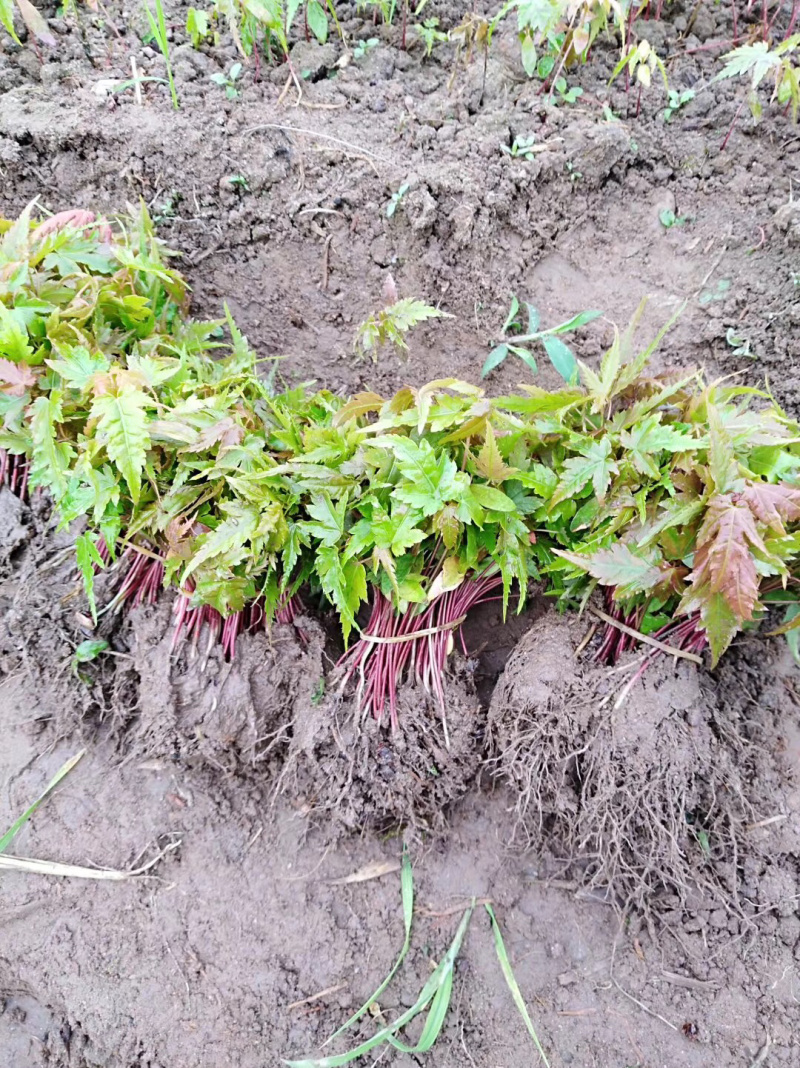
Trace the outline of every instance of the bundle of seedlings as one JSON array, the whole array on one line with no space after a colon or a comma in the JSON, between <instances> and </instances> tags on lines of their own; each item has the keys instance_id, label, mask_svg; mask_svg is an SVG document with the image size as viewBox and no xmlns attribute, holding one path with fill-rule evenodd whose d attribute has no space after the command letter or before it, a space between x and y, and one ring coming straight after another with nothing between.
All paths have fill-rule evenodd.
<instances>
[{"instance_id":1,"label":"bundle of seedlings","mask_svg":"<svg viewBox=\"0 0 800 1068\"><path fill-rule=\"evenodd\" d=\"M776 583L792 597L798 548L800 433L767 393L727 383L706 384L698 372L652 375L647 363L661 336L639 353L633 347L636 320L613 344L596 371L580 364L581 383L552 392L530 386L494 399L472 384L450 379L402 389L388 400L367 392L348 399L304 385L279 393L259 374L258 360L228 314L217 322L194 322L185 311L186 284L171 268L143 208L116 226L83 218L34 224L31 209L5 229L0 246L0 371L4 385L2 447L30 460L29 487L50 490L63 525L85 522L76 547L93 612L95 572L131 546L149 559L126 589L152 591L156 577L188 598L191 609L211 609L226 619L246 610L269 623L302 586L337 610L345 646L358 634L341 667L343 683L360 687L362 711L396 724L398 682L410 670L444 707L442 672L469 606L494 592L521 611L531 579L544 582L562 607L580 607L598 582L610 588L614 606L647 637L674 620L684 621L672 641L690 658L707 641L715 663L737 632L763 612L762 588ZM219 628L231 651L238 625Z\"/></svg>"}]
</instances>

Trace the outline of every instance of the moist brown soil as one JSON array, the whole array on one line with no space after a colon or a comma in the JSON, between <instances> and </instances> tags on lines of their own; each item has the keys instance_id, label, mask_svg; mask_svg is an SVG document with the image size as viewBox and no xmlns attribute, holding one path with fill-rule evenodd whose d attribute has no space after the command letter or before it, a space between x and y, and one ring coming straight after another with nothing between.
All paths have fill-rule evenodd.
<instances>
[{"instance_id":1,"label":"moist brown soil","mask_svg":"<svg viewBox=\"0 0 800 1068\"><path fill-rule=\"evenodd\" d=\"M101 620L114 653L70 675L71 650L88 634L67 533L56 531L46 500L24 504L0 490L0 827L6 827L81 744L89 753L14 844L18 854L125 868L180 840L151 876L118 885L3 873L0 906L0 1068L208 1068L277 1065L283 1056L310 1054L379 983L403 941L398 874L346 886L333 880L399 855L398 827L407 828L420 907L409 961L380 1004L388 1019L410 1004L453 935L458 908L473 896L493 898L517 977L553 1066L739 1067L797 1064L800 1026L800 682L784 646L754 634L740 639L714 674L656 664L616 712L609 676L572 655L585 630L535 602L530 614L502 625L496 605L482 606L465 628L471 659L455 662L448 686L448 751L439 708L413 687L401 691L398 732L359 721L349 693L338 699L324 617L246 637L230 665L213 649L169 651L170 600ZM653 331L686 300L686 308L656 357L661 367L695 365L769 385L795 416L800 392L796 258L800 221L791 190L800 162L797 129L773 106L757 128L741 116L724 152L720 147L742 99L734 83L712 83L715 56L731 36L730 10L703 4L680 42L695 4L671 3L669 21L646 23L646 36L669 60L670 85L698 95L666 124L660 93L606 88L617 52L602 42L572 79L585 90L577 105L552 107L520 70L513 31L500 30L488 59L454 68L453 48L400 50L398 28L375 27L344 0L336 6L348 37L380 39L362 58L338 67L342 45L293 45L304 100L279 102L287 68L247 66L234 102L209 79L236 60L230 38L196 52L186 43L184 5L167 4L180 112L172 112L164 85L146 82L140 106L129 92L100 97L97 82L129 77L132 55L147 77L163 76L163 59L141 42L144 15L136 6L52 19L55 51L0 40L0 208L10 216L36 196L44 208L118 209L143 197L193 285L195 314L215 317L225 299L253 344L288 383L312 379L341 391L381 390L453 375L474 381L514 291L540 308L545 325L593 306L607 314L580 332L574 348L590 363L647 293L646 327ZM468 932L443 1033L427 1062L437 1066L526 1068L536 1060L501 974L485 921ZM355 327L379 305L387 272L403 296L421 297L454 316L416 330L406 361L387 351L376 364L353 361ZM499 147L531 133L544 148L531 162L510 158ZM431 0L425 12L451 27L466 8L453 0ZM531 374L509 362L487 384L502 393ZM422 1059L390 1050L382 1063L408 1067ZM409 188L390 220L386 204L403 183ZM667 208L687 220L666 230L658 215ZM618 917L627 897L645 908L628 919ZM556 383L544 360L537 382ZM602 122L605 103L620 119Z\"/></svg>"}]
</instances>

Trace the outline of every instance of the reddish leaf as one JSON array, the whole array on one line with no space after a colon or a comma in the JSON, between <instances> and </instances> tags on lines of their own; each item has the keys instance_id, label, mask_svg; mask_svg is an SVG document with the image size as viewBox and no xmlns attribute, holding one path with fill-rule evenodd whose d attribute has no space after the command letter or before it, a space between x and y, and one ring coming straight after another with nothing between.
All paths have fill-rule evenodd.
<instances>
[{"instance_id":1,"label":"reddish leaf","mask_svg":"<svg viewBox=\"0 0 800 1068\"><path fill-rule=\"evenodd\" d=\"M96 220L93 212L81 209L71 209L56 214L41 223L36 227L35 236L40 239L50 234L69 228L81 230L88 226Z\"/></svg>"},{"instance_id":2,"label":"reddish leaf","mask_svg":"<svg viewBox=\"0 0 800 1068\"><path fill-rule=\"evenodd\" d=\"M208 449L214 444L219 443L223 450L234 447L240 444L244 436L244 429L236 423L232 417L228 416L201 430L195 442L182 451L202 452Z\"/></svg>"},{"instance_id":3,"label":"reddish leaf","mask_svg":"<svg viewBox=\"0 0 800 1068\"><path fill-rule=\"evenodd\" d=\"M11 396L22 396L29 387L35 385L37 378L28 365L23 362L16 363L4 358L0 358L0 382L6 383L0 387L0 391Z\"/></svg>"},{"instance_id":4,"label":"reddish leaf","mask_svg":"<svg viewBox=\"0 0 800 1068\"><path fill-rule=\"evenodd\" d=\"M730 495L724 494L712 499L699 532L694 560L694 569L690 577L693 588L699 592L705 587L709 592L721 594L739 621L751 619L758 596L759 578L751 548L769 554L757 530L753 514L747 506L736 502Z\"/></svg>"},{"instance_id":5,"label":"reddish leaf","mask_svg":"<svg viewBox=\"0 0 800 1068\"><path fill-rule=\"evenodd\" d=\"M780 534L785 534L784 521L790 522L800 519L800 488L792 487L785 483L772 484L761 482L748 482L747 487L741 494L737 495L738 499L745 503L753 514L755 518Z\"/></svg>"}]
</instances>

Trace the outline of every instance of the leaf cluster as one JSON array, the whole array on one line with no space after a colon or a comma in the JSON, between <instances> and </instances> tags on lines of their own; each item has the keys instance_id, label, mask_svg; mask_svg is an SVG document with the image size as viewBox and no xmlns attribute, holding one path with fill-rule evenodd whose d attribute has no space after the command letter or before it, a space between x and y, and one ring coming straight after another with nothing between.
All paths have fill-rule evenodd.
<instances>
[{"instance_id":1,"label":"leaf cluster","mask_svg":"<svg viewBox=\"0 0 800 1068\"><path fill-rule=\"evenodd\" d=\"M88 577L98 565L97 539L101 533L111 554L131 543L162 555L166 582L226 615L261 597L269 614L302 584L310 584L336 608L346 639L371 588L382 591L400 613L420 611L441 594L488 572L501 575L505 608L516 590L521 609L530 579L542 579L564 606L580 604L596 582L611 587L622 604L645 607L646 627L667 615L699 613L716 660L738 630L763 611L765 589L792 589L800 545L800 430L763 391L722 383L706 385L698 373L653 375L647 364L664 331L640 352L633 347L636 322L616 338L596 371L577 360L579 382L551 392L532 385L493 399L472 384L450 378L400 390L389 400L369 391L346 398L302 385L276 394L232 319L197 323L185 313L185 284L169 263L143 207L113 228L80 212L34 224L30 207L16 222L0 222L0 446L32 458L31 485L50 489L63 524L88 523L78 545L82 572Z\"/></svg>"}]
</instances>

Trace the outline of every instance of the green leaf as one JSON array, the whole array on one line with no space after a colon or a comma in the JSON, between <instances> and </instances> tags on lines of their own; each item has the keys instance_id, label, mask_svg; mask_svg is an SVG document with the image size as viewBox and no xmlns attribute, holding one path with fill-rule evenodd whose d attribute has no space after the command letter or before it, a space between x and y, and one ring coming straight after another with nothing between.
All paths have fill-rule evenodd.
<instances>
[{"instance_id":1,"label":"green leaf","mask_svg":"<svg viewBox=\"0 0 800 1068\"><path fill-rule=\"evenodd\" d=\"M572 384L577 381L578 373L578 364L572 351L559 337L545 335L542 339L542 343L554 368L568 384Z\"/></svg>"},{"instance_id":2,"label":"green leaf","mask_svg":"<svg viewBox=\"0 0 800 1068\"><path fill-rule=\"evenodd\" d=\"M34 357L34 352L28 341L28 333L15 310L9 310L0 300L0 354L13 362L23 362L30 365L38 362Z\"/></svg>"},{"instance_id":3,"label":"green leaf","mask_svg":"<svg viewBox=\"0 0 800 1068\"><path fill-rule=\"evenodd\" d=\"M555 471L551 468L536 462L529 470L515 473L514 479L522 483L525 487L533 489L536 494L545 499L549 499L553 494L558 483L558 477Z\"/></svg>"},{"instance_id":4,"label":"green leaf","mask_svg":"<svg viewBox=\"0 0 800 1068\"><path fill-rule=\"evenodd\" d=\"M327 40L328 34L328 25L327 16L324 9L317 0L309 0L307 7L307 19L309 28L319 42L324 44Z\"/></svg>"},{"instance_id":5,"label":"green leaf","mask_svg":"<svg viewBox=\"0 0 800 1068\"><path fill-rule=\"evenodd\" d=\"M426 532L415 524L422 519L421 514L413 510L393 508L391 517L387 514L376 510L370 528L375 544L383 548L390 548L396 556L402 555L406 550L423 541L426 536Z\"/></svg>"},{"instance_id":6,"label":"green leaf","mask_svg":"<svg viewBox=\"0 0 800 1068\"><path fill-rule=\"evenodd\" d=\"M510 309L505 322L501 330L501 334L506 334L514 325L517 321L517 317L519 313L520 307L519 301L516 295L512 295Z\"/></svg>"},{"instance_id":7,"label":"green leaf","mask_svg":"<svg viewBox=\"0 0 800 1068\"><path fill-rule=\"evenodd\" d=\"M323 546L317 550L315 565L317 574L325 594L338 610L345 644L347 644L351 630L355 623L355 615L361 603L367 599L366 573L362 564L351 560L342 565L336 546Z\"/></svg>"},{"instance_id":8,"label":"green leaf","mask_svg":"<svg viewBox=\"0 0 800 1068\"><path fill-rule=\"evenodd\" d=\"M661 583L666 577L660 565L660 559L657 553L640 554L634 553L625 543L619 542L610 548L600 550L588 556L556 549L556 553L588 573L602 584L616 588L615 597L623 600L640 593L647 592Z\"/></svg>"},{"instance_id":9,"label":"green leaf","mask_svg":"<svg viewBox=\"0 0 800 1068\"><path fill-rule=\"evenodd\" d=\"M30 409L30 422L33 450L31 474L31 485L51 488L57 498L62 497L67 491L66 473L75 451L68 444L57 441L57 425L63 417L60 391L53 390L50 395L37 397Z\"/></svg>"},{"instance_id":10,"label":"green leaf","mask_svg":"<svg viewBox=\"0 0 800 1068\"><path fill-rule=\"evenodd\" d=\"M513 500L500 490L486 485L478 484L472 484L469 492L481 507L494 511L505 512L514 512L516 507Z\"/></svg>"},{"instance_id":11,"label":"green leaf","mask_svg":"<svg viewBox=\"0 0 800 1068\"><path fill-rule=\"evenodd\" d=\"M517 356L529 367L534 374L538 373L538 366L535 358L528 348L509 343L508 347L509 351Z\"/></svg>"},{"instance_id":12,"label":"green leaf","mask_svg":"<svg viewBox=\"0 0 800 1068\"><path fill-rule=\"evenodd\" d=\"M505 343L501 343L491 350L484 363L481 372L481 377L485 378L494 370L503 363L509 353L509 346Z\"/></svg>"},{"instance_id":13,"label":"green leaf","mask_svg":"<svg viewBox=\"0 0 800 1068\"><path fill-rule=\"evenodd\" d=\"M128 486L134 505L138 502L141 489L141 476L145 465L147 452L150 442L146 409L149 403L147 395L142 390L124 387L117 392L104 394L95 398L91 410L91 418L97 420L97 431L99 439L104 443L109 458L119 469Z\"/></svg>"},{"instance_id":14,"label":"green leaf","mask_svg":"<svg viewBox=\"0 0 800 1068\"><path fill-rule=\"evenodd\" d=\"M87 752L83 749L64 763L47 785L40 796L11 826L0 838L0 854L4 853L22 828L46 799L59 784L74 768Z\"/></svg>"},{"instance_id":15,"label":"green leaf","mask_svg":"<svg viewBox=\"0 0 800 1068\"><path fill-rule=\"evenodd\" d=\"M60 345L59 350L60 359L48 359L44 362L64 380L65 384L81 391L86 389L94 375L107 371L111 367L108 359L101 353L91 353L83 346L74 346Z\"/></svg>"},{"instance_id":16,"label":"green leaf","mask_svg":"<svg viewBox=\"0 0 800 1068\"><path fill-rule=\"evenodd\" d=\"M85 591L94 623L97 624L97 612L94 591L94 584L95 570L104 568L104 562L96 546L95 536L89 532L76 538L76 554L78 567L83 579Z\"/></svg>"},{"instance_id":17,"label":"green leaf","mask_svg":"<svg viewBox=\"0 0 800 1068\"><path fill-rule=\"evenodd\" d=\"M303 522L299 524L300 530L318 539L322 545L329 547L337 544L342 538L347 510L347 498L343 497L335 505L327 493L321 493L313 496L306 509L308 513L316 522Z\"/></svg>"},{"instance_id":18,"label":"green leaf","mask_svg":"<svg viewBox=\"0 0 800 1068\"><path fill-rule=\"evenodd\" d=\"M740 623L722 593L711 593L701 602L701 623L708 639L712 655L712 666L716 666L721 656L728 647L739 627Z\"/></svg>"},{"instance_id":19,"label":"green leaf","mask_svg":"<svg viewBox=\"0 0 800 1068\"><path fill-rule=\"evenodd\" d=\"M611 457L611 442L607 436L580 450L582 455L565 460L563 474L558 487L550 500L551 507L563 500L577 496L591 481L596 497L602 501L608 488L612 473L617 471L617 466Z\"/></svg>"},{"instance_id":20,"label":"green leaf","mask_svg":"<svg viewBox=\"0 0 800 1068\"><path fill-rule=\"evenodd\" d=\"M399 470L407 481L401 481L394 490L397 499L419 509L427 516L439 511L456 494L458 470L454 460L444 452L437 456L430 442L425 439L416 443L407 438L396 437L380 439L381 443L387 443L395 453Z\"/></svg>"},{"instance_id":21,"label":"green leaf","mask_svg":"<svg viewBox=\"0 0 800 1068\"><path fill-rule=\"evenodd\" d=\"M537 1035L509 961L501 930L491 905L487 903L485 907L489 916L494 937L497 956L505 979L515 1004L538 1051L546 1068L550 1068L550 1064Z\"/></svg>"},{"instance_id":22,"label":"green leaf","mask_svg":"<svg viewBox=\"0 0 800 1068\"><path fill-rule=\"evenodd\" d=\"M602 311L596 310L587 310L574 316L570 319L560 324L545 331L545 334L560 334L572 332L603 315Z\"/></svg>"}]
</instances>

